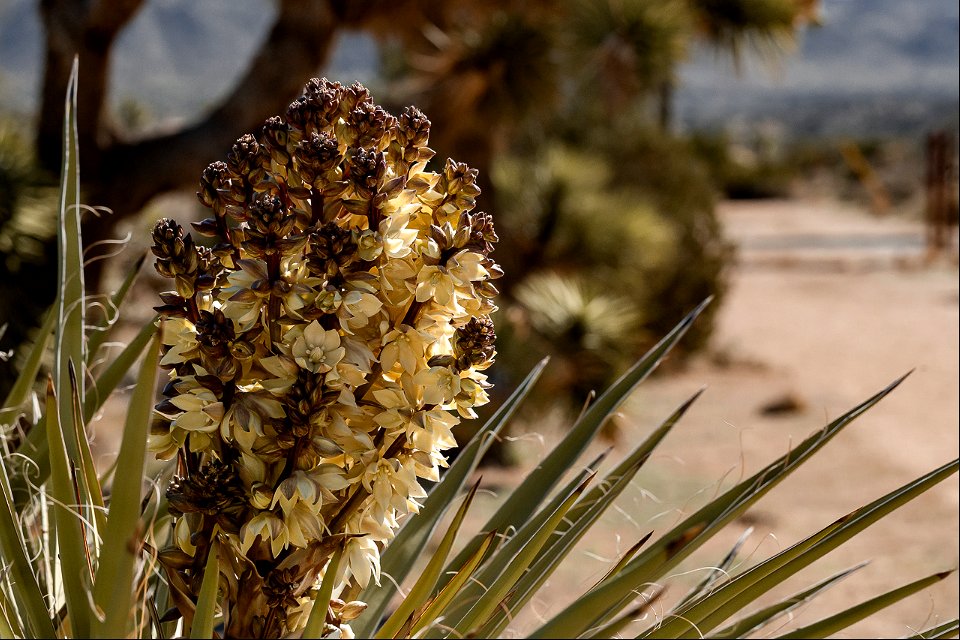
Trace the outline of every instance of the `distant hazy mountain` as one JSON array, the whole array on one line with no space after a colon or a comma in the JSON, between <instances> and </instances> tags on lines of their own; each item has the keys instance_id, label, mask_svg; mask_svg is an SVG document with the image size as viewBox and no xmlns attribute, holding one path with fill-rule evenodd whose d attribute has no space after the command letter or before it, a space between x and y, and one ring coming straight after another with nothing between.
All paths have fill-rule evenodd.
<instances>
[{"instance_id":1,"label":"distant hazy mountain","mask_svg":"<svg viewBox=\"0 0 960 640\"><path fill-rule=\"evenodd\" d=\"M718 56L715 52L701 51L682 70L676 104L681 120L688 125L729 122L731 117L754 120L765 116L810 133L887 133L921 126L932 120L955 120L960 86L960 9L955 0L822 0L822 26L806 29L800 36L797 49L775 65L761 63L748 55L738 74L728 56Z\"/></svg>"},{"instance_id":2,"label":"distant hazy mountain","mask_svg":"<svg viewBox=\"0 0 960 640\"><path fill-rule=\"evenodd\" d=\"M739 74L728 59L707 50L698 51L681 70L676 102L678 118L684 127L768 117L808 132L905 130L935 118L955 120L960 84L960 11L955 0L822 0L823 25L803 32L797 50L783 58L778 67L762 66L748 55ZM145 107L153 118L191 118L222 97L234 82L265 35L273 18L274 4L267 0L151 0L124 32L117 45L112 80L114 105L130 99ZM0 109L30 112L36 103L41 69L41 31L36 11L37 0L0 0ZM329 75L346 80L369 80L376 70L376 51L369 39L354 36L342 39Z\"/></svg>"}]
</instances>

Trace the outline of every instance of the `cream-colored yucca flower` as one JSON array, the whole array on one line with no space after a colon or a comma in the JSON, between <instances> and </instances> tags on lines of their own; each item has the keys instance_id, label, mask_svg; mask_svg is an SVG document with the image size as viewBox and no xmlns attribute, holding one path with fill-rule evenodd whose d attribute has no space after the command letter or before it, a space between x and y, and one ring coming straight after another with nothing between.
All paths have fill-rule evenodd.
<instances>
[{"instance_id":1,"label":"cream-colored yucca flower","mask_svg":"<svg viewBox=\"0 0 960 640\"><path fill-rule=\"evenodd\" d=\"M162 321L160 328L161 342L168 348L160 362L161 367L183 362L193 357L198 345L196 338L196 329L194 325L184 318L167 318Z\"/></svg>"},{"instance_id":2,"label":"cream-colored yucca flower","mask_svg":"<svg viewBox=\"0 0 960 640\"><path fill-rule=\"evenodd\" d=\"M383 337L383 345L380 354L380 359L383 366L383 370L387 372L391 371L399 364L403 371L409 374L414 374L422 361L425 353L427 337L414 328L408 325L403 325L398 329L393 329Z\"/></svg>"},{"instance_id":3,"label":"cream-colored yucca flower","mask_svg":"<svg viewBox=\"0 0 960 640\"><path fill-rule=\"evenodd\" d=\"M292 354L295 361L300 367L314 373L326 373L334 369L343 357L345 353L345 348L341 346L340 334L334 329L324 330L316 320L303 328L295 327L286 336L288 341L292 340Z\"/></svg>"},{"instance_id":4,"label":"cream-colored yucca flower","mask_svg":"<svg viewBox=\"0 0 960 640\"><path fill-rule=\"evenodd\" d=\"M432 299L440 305L449 305L454 302L454 294L456 282L445 268L438 266L425 266L419 273L417 277L416 298L417 302L425 302Z\"/></svg>"},{"instance_id":5,"label":"cream-colored yucca flower","mask_svg":"<svg viewBox=\"0 0 960 640\"><path fill-rule=\"evenodd\" d=\"M405 516L417 512L426 493L419 481L437 481L447 451L457 445L450 429L487 399L482 371L493 359L491 280L501 273L490 256L496 238L489 215L473 212L477 172L450 160L437 172L427 171L429 121L413 107L394 118L372 103L364 88L314 79L282 118L269 118L257 135L242 135L223 162L212 163L202 175L199 196L214 216L193 226L214 241L211 248L198 247L176 222L162 219L152 234L159 272L175 279L176 291L163 293L163 365L171 376L151 430L150 447L160 458L178 458L177 474L167 489L175 522L174 544L193 558L187 566L165 566L173 585L189 585L175 602L195 601L206 558L214 544L235 559L222 563L226 636L280 637L301 629L313 601L308 596L337 547L345 550L337 588L352 591L380 578L379 555ZM349 620L362 609L362 603L333 604L328 633L350 637Z\"/></svg>"}]
</instances>

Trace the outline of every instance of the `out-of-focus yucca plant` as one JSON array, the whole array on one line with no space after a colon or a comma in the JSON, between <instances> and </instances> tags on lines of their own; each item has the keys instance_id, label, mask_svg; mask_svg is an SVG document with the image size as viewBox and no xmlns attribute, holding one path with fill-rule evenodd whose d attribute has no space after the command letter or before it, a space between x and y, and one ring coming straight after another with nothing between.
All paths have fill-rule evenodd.
<instances>
[{"instance_id":1,"label":"out-of-focus yucca plant","mask_svg":"<svg viewBox=\"0 0 960 640\"><path fill-rule=\"evenodd\" d=\"M493 356L489 278L497 273L487 254L495 237L488 217L471 213L472 172L449 161L437 174L425 169L427 120L412 108L396 120L372 104L363 89L313 80L285 118L269 120L259 136L243 136L224 163L215 163L203 174L200 196L215 214L196 228L220 239L212 248L201 248L173 222L161 220L154 232L157 269L174 281L175 291L164 294L160 338L151 323L87 385L90 359L103 342L103 331L84 331L75 131L68 97L61 211L60 296L2 411L4 455L0 467L0 637L498 637L627 485L697 396L682 405L611 469L601 474L603 456L584 465L577 461L604 423L686 332L703 307L693 312L582 413L559 443L471 536L461 529L478 484L469 490L431 553L427 545L445 514L459 499L480 458L538 378L545 363L538 365L440 476L452 424L484 400L482 370ZM751 611L758 597L957 470L955 460L880 498L771 557L734 573L735 550L695 589L664 612L650 606L669 585L671 571L896 386L895 382L667 531L642 537L599 581L534 631L532 637L611 637L626 631L639 637L739 637L758 632L843 576L816 584L785 600ZM130 403L115 467L100 474L92 462L86 428L92 415L150 341ZM824 637L944 577L947 573L925 577L784 637ZM55 365L39 401L31 400L42 353L52 334ZM147 439L156 455L174 460L158 477L144 478ZM157 366L170 372L163 400L152 409ZM955 619L916 637L949 637L958 633ZM111 301L118 306L129 286L129 279Z\"/></svg>"}]
</instances>

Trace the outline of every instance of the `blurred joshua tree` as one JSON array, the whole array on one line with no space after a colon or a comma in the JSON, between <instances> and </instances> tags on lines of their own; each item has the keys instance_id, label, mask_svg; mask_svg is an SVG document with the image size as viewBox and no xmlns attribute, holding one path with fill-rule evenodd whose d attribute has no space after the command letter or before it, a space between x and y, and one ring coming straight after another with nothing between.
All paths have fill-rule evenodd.
<instances>
[{"instance_id":1,"label":"blurred joshua tree","mask_svg":"<svg viewBox=\"0 0 960 640\"><path fill-rule=\"evenodd\" d=\"M507 275L499 284L512 328L502 336L501 375L510 374L510 363L547 352L572 366L554 370L577 370L576 382L563 376L554 382L595 388L610 380L594 378L582 365L588 352L607 376L629 362L634 350L645 346L644 335L661 335L668 320L711 294L723 296L723 266L729 253L714 215L713 188L687 143L670 133L672 91L677 68L694 46L708 45L738 60L747 46L769 53L783 51L800 23L813 17L816 3L791 0L570 0L546 3L453 5L426 29L402 32L388 49L397 90L404 98L425 106L442 134L435 147L459 156L490 177L478 202L499 212L504 239L499 256ZM623 315L615 327L601 326L596 307L626 305L644 312ZM709 315L699 324L687 348L701 347L712 329ZM617 349L604 348L594 340L602 334ZM540 354L529 354L532 335L541 346Z\"/></svg>"},{"instance_id":2,"label":"blurred joshua tree","mask_svg":"<svg viewBox=\"0 0 960 640\"><path fill-rule=\"evenodd\" d=\"M483 180L480 206L492 209L495 198L507 224L526 231L501 249L502 260L534 269L553 244L554 230L564 227L566 214L583 206L547 169L537 168L547 198L533 209L520 212L508 187L499 199L489 169L510 157L538 158L545 145L586 144L594 162L620 163L610 149L592 144L597 130L635 121L639 113L654 126L665 118L676 67L693 44L704 40L737 54L745 43L768 42L787 35L814 10L812 0L621 0L575 0L514 3L503 0L431 2L427 0L275 0L275 21L234 88L200 119L150 137L136 138L117 124L119 117L107 111L112 46L146 0L47 0L39 4L46 40L41 104L37 119L36 154L40 166L54 173L59 170L63 102L61 96L75 54L79 54L78 130L84 165L84 199L111 209L112 215L84 216L84 234L89 244L110 237L117 222L138 213L153 197L166 192L194 188L195 175L243 131L256 129L271 114L282 110L306 79L324 67L339 33L350 30L371 33L390 54L386 72L393 75L396 102L421 104L444 134L433 142L441 158L456 156L479 170ZM19 282L40 302L53 299L53 279ZM705 212L687 213L676 225L714 226L709 206ZM96 290L102 261L90 262L86 281ZM502 283L508 297L524 271L513 269L514 278ZM53 240L48 237L38 250L49 258L55 254ZM636 140L620 138L616 142L629 151ZM627 186L619 183L593 186L596 190ZM658 199L656 186L641 200ZM686 296L675 303L686 308L690 301ZM664 216L679 212L659 209ZM670 308L663 317L676 317Z\"/></svg>"}]
</instances>

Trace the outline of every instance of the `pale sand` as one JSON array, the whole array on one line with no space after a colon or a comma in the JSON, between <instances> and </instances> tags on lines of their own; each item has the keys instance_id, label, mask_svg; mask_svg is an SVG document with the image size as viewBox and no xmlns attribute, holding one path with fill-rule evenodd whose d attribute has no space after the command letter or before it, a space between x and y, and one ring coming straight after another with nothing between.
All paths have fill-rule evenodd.
<instances>
[{"instance_id":1,"label":"pale sand","mask_svg":"<svg viewBox=\"0 0 960 640\"><path fill-rule=\"evenodd\" d=\"M529 629L537 615L549 615L551 598L565 601L603 575L610 559L651 529L661 534L717 491L764 466L803 438L911 369L916 370L903 384L768 495L755 508L676 571L691 571L687 584L703 574L698 569L717 562L747 525L756 527L748 548L756 560L782 549L863 504L958 456L958 274L955 257L924 263L920 223L891 217L882 219L832 202L774 202L725 203L720 210L729 237L741 248L738 263L731 271L731 289L719 312L711 354L700 357L685 370L645 381L626 406L616 458L702 385L709 387L618 502L619 513L608 513L550 585L533 613L517 623L517 630ZM872 563L800 611L790 626L807 624L844 607L937 571L954 569L958 562L958 480L954 476L822 559L818 567L803 571L773 595L787 596L865 559ZM841 633L838 637L900 637L958 616L958 581L955 573L943 582ZM800 399L802 410L777 416L762 416L757 409L788 394ZM521 445L532 459L544 448L530 439ZM674 588L670 594L678 598L685 589Z\"/></svg>"}]
</instances>

